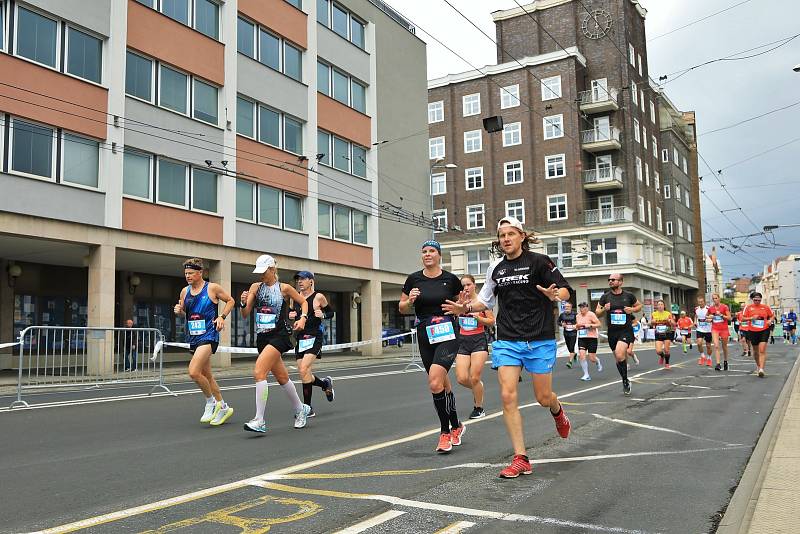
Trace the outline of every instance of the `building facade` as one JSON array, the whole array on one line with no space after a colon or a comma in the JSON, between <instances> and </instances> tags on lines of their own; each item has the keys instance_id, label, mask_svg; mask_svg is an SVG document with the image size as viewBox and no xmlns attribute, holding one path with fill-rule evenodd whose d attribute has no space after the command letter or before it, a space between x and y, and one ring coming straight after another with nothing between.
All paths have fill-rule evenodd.
<instances>
[{"instance_id":1,"label":"building facade","mask_svg":"<svg viewBox=\"0 0 800 534\"><path fill-rule=\"evenodd\" d=\"M406 273L418 267L418 256L405 254L396 243L422 241L429 230L400 203L425 205L427 174L424 135L374 146L425 129L425 46L409 23L380 0L124 0L88 3L76 0L0 1L0 239L0 262L9 279L0 284L0 340L9 341L28 325L117 326L132 317L138 326L157 326L169 340L182 338L183 322L171 310L183 285L181 261L197 255L210 263L210 279L232 289L235 297L253 281L252 263L263 252L277 257L281 279L290 281L294 270L307 269L317 273L317 288L327 293L337 314L328 324L328 342L380 338L385 300L396 304ZM235 312L221 342L247 347L252 341L252 324ZM0 356L0 369L10 365L10 355ZM380 351L380 343L367 346L368 353Z\"/></svg>"},{"instance_id":2,"label":"building facade","mask_svg":"<svg viewBox=\"0 0 800 534\"><path fill-rule=\"evenodd\" d=\"M762 293L764 303L769 305L777 315L800 310L800 261L800 255L795 254L775 258L770 264L766 265L762 273L756 290Z\"/></svg>"},{"instance_id":3,"label":"building facade","mask_svg":"<svg viewBox=\"0 0 800 534\"><path fill-rule=\"evenodd\" d=\"M554 258L577 291L577 300L595 303L607 288L607 276L611 271L625 274L625 286L637 294L649 316L656 299L684 301L698 286L698 276L676 271L674 239L666 233L665 201L661 181L661 149L660 96L649 84L643 7L635 0L618 0L588 3L569 0L541 0L526 6L493 13L497 38L497 64L428 81L429 148L433 216L441 230L437 234L445 249L445 260L452 271L483 276L490 261L489 246L495 235L496 220L512 214L536 231L541 243L540 250ZM504 130L487 134L481 120L501 116Z\"/></svg>"},{"instance_id":4,"label":"building facade","mask_svg":"<svg viewBox=\"0 0 800 534\"><path fill-rule=\"evenodd\" d=\"M716 253L716 247L712 247L711 253L704 256L704 266L705 276L704 278L706 282L704 295L708 303L710 300L711 295L715 293L725 297L725 285L723 279L723 275L722 266Z\"/></svg>"}]
</instances>

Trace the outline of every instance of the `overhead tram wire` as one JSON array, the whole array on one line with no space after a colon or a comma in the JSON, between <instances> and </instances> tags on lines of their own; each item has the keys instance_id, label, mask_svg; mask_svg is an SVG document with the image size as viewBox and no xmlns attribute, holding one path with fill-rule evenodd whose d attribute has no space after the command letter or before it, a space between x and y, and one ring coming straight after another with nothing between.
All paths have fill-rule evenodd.
<instances>
[{"instance_id":1,"label":"overhead tram wire","mask_svg":"<svg viewBox=\"0 0 800 534\"><path fill-rule=\"evenodd\" d=\"M702 136L733 128L754 120L770 115L779 111L782 111L791 108L795 106L800 105L800 100L791 104L778 108L763 113L749 118L733 124L723 127L704 132L697 135L698 138Z\"/></svg>"},{"instance_id":2,"label":"overhead tram wire","mask_svg":"<svg viewBox=\"0 0 800 534\"><path fill-rule=\"evenodd\" d=\"M746 3L750 2L752 0L743 0L743 1L711 14L690 22L684 25L653 37L650 39L648 39L648 43L676 32L693 25L733 9L737 7Z\"/></svg>"}]
</instances>

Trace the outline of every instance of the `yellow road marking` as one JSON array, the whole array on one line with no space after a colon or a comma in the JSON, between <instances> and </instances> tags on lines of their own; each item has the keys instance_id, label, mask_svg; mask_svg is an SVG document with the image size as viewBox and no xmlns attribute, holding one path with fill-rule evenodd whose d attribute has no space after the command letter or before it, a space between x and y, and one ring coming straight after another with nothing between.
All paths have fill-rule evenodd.
<instances>
[{"instance_id":1,"label":"yellow road marking","mask_svg":"<svg viewBox=\"0 0 800 534\"><path fill-rule=\"evenodd\" d=\"M467 521L457 521L433 534L459 534L465 530L475 526L475 523Z\"/></svg>"}]
</instances>

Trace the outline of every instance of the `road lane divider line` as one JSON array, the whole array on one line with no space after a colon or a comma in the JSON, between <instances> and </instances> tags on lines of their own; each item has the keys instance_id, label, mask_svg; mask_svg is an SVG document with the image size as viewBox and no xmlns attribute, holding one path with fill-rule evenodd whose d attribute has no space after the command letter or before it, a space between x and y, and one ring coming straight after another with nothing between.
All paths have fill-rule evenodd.
<instances>
[{"instance_id":1,"label":"road lane divider line","mask_svg":"<svg viewBox=\"0 0 800 534\"><path fill-rule=\"evenodd\" d=\"M706 399L725 398L729 395L704 395L706 396L688 397L656 397L648 399L640 398L630 398L633 400L641 402L660 401L690 400L701 400Z\"/></svg>"},{"instance_id":2,"label":"road lane divider line","mask_svg":"<svg viewBox=\"0 0 800 534\"><path fill-rule=\"evenodd\" d=\"M476 525L476 523L467 521L457 521L440 530L435 532L434 534L459 534L472 527Z\"/></svg>"},{"instance_id":3,"label":"road lane divider line","mask_svg":"<svg viewBox=\"0 0 800 534\"><path fill-rule=\"evenodd\" d=\"M382 524L407 513L408 512L397 510L390 510L388 511L373 517L344 529L335 532L334 534L358 534L371 528Z\"/></svg>"},{"instance_id":4,"label":"road lane divider line","mask_svg":"<svg viewBox=\"0 0 800 534\"><path fill-rule=\"evenodd\" d=\"M676 430L650 425L609 417L594 413L592 415L596 418L624 425L651 430L674 434L699 440L722 444L730 447L742 445L740 444L730 443L722 441L689 434Z\"/></svg>"},{"instance_id":5,"label":"road lane divider line","mask_svg":"<svg viewBox=\"0 0 800 534\"><path fill-rule=\"evenodd\" d=\"M701 389L712 389L712 388L705 386L700 386L684 384L680 384L672 381L672 385L680 387L692 388Z\"/></svg>"}]
</instances>

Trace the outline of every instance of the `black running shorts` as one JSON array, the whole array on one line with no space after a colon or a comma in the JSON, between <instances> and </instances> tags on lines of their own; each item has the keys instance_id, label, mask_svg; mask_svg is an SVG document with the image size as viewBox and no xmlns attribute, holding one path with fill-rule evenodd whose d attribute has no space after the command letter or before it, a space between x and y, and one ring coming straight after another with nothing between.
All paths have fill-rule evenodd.
<instances>
[{"instance_id":1,"label":"black running shorts","mask_svg":"<svg viewBox=\"0 0 800 534\"><path fill-rule=\"evenodd\" d=\"M470 355L477 352L488 352L488 342L485 333L482 333L470 335L460 335L459 340L459 347L457 353L459 355Z\"/></svg>"},{"instance_id":2,"label":"black running shorts","mask_svg":"<svg viewBox=\"0 0 800 534\"><path fill-rule=\"evenodd\" d=\"M703 340L707 342L707 343L711 343L712 341L712 336L711 332L699 332L698 330L697 335L697 340ZM742 333L746 336L747 332L743 331Z\"/></svg>"},{"instance_id":3,"label":"black running shorts","mask_svg":"<svg viewBox=\"0 0 800 534\"><path fill-rule=\"evenodd\" d=\"M570 332L564 331L564 338L567 350L570 354L575 353L575 349L577 338L577 333L573 331L574 332Z\"/></svg>"},{"instance_id":4,"label":"black running shorts","mask_svg":"<svg viewBox=\"0 0 800 534\"><path fill-rule=\"evenodd\" d=\"M586 338L582 338L578 339L578 348L585 350L589 353L594 354L597 352L598 344L598 338Z\"/></svg>"},{"instance_id":5,"label":"black running shorts","mask_svg":"<svg viewBox=\"0 0 800 534\"><path fill-rule=\"evenodd\" d=\"M750 341L754 346L760 343L767 343L770 337L770 333L769 329L766 329L762 331L752 331L748 332L748 336Z\"/></svg>"},{"instance_id":6,"label":"black running shorts","mask_svg":"<svg viewBox=\"0 0 800 534\"><path fill-rule=\"evenodd\" d=\"M626 328L624 329L615 330L609 329L608 332L608 340L609 346L614 352L618 341L621 341L629 345L633 343L634 337L632 328Z\"/></svg>"},{"instance_id":7,"label":"black running shorts","mask_svg":"<svg viewBox=\"0 0 800 534\"><path fill-rule=\"evenodd\" d=\"M437 364L449 371L454 362L459 349L459 340L458 336L454 339L430 345L424 324L420 324L417 328L418 342L420 352L420 356L427 373L432 365Z\"/></svg>"},{"instance_id":8,"label":"black running shorts","mask_svg":"<svg viewBox=\"0 0 800 534\"><path fill-rule=\"evenodd\" d=\"M211 341L207 340L205 341L201 341L194 345L190 345L189 351L193 356L197 348L203 345L210 345L212 350L212 354L216 353L219 343L216 341Z\"/></svg>"},{"instance_id":9,"label":"black running shorts","mask_svg":"<svg viewBox=\"0 0 800 534\"><path fill-rule=\"evenodd\" d=\"M257 347L259 354L269 345L273 346L276 349L282 354L291 350L294 346L293 341L289 335L282 331L280 332L269 332L257 334L256 341Z\"/></svg>"},{"instance_id":10,"label":"black running shorts","mask_svg":"<svg viewBox=\"0 0 800 534\"><path fill-rule=\"evenodd\" d=\"M655 336L655 340L658 341L672 341L674 337L674 333L670 331L664 333L660 333L656 332Z\"/></svg>"}]
</instances>

